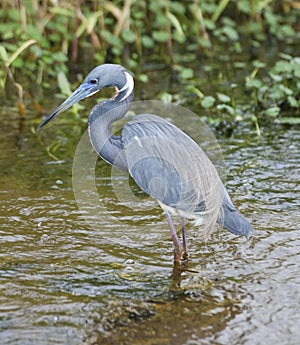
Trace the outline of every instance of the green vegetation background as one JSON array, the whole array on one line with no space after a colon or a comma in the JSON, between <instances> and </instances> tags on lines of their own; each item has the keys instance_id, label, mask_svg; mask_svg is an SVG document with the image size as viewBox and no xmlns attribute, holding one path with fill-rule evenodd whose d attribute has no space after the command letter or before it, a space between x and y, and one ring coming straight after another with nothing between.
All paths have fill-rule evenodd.
<instances>
[{"instance_id":1,"label":"green vegetation background","mask_svg":"<svg viewBox=\"0 0 300 345\"><path fill-rule=\"evenodd\" d=\"M184 88L177 94L162 93L158 97L170 100L177 100L184 95L191 95L204 108L218 109L217 114L224 113L231 119L251 113L251 118L257 125L257 113L262 114L266 117L281 117L281 122L299 123L300 93L300 57L284 52L278 55L277 60L271 68L266 68L265 61L251 60L251 71L245 79L243 87L248 91L250 96L247 110L239 108L239 104L232 95L235 84L226 92L219 91L212 95L203 92L201 84L195 73L197 62L204 58L217 59L224 56L235 56L242 53L246 46L250 49L257 49L269 42L275 42L293 47L300 44L300 1L296 0L271 1L267 0L205 0L176 1L158 0L126 0L122 1L90 0L40 0L2 0L0 12L0 81L1 93L10 85L14 85L15 94L18 99L19 113L24 116L26 93L33 84L45 90L57 83L61 96L69 95L73 86L80 78L75 78L77 72L86 73L95 66L106 62L123 64L135 74L135 79L142 84L148 82L147 67L157 69L167 68L178 75ZM37 109L40 109L31 91L30 96ZM292 110L293 116L282 115L287 109ZM214 68L206 63L206 70ZM243 68L243 61L237 68Z\"/></svg>"}]
</instances>

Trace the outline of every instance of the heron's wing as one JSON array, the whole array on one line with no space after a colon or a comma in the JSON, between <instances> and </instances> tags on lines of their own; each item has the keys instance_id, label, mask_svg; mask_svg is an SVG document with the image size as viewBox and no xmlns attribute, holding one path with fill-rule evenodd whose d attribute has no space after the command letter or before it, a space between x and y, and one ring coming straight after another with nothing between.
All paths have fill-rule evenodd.
<instances>
[{"instance_id":1,"label":"heron's wing","mask_svg":"<svg viewBox=\"0 0 300 345\"><path fill-rule=\"evenodd\" d=\"M215 168L202 149L189 136L166 120L157 116L149 114L144 114L136 117L131 121L127 123L122 131L122 139L127 161L128 169L129 172L141 189L164 204L186 212L195 213L205 210L205 215L215 223L221 206L222 200L223 186Z\"/></svg>"}]
</instances>

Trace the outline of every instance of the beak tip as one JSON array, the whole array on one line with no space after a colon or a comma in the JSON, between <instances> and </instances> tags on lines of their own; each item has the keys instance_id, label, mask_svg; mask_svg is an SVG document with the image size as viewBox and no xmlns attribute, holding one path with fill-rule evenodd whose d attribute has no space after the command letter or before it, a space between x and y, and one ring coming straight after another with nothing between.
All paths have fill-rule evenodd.
<instances>
[{"instance_id":1,"label":"beak tip","mask_svg":"<svg viewBox=\"0 0 300 345\"><path fill-rule=\"evenodd\" d=\"M47 124L60 113L56 110L40 123L36 129L36 131L38 131Z\"/></svg>"},{"instance_id":2,"label":"beak tip","mask_svg":"<svg viewBox=\"0 0 300 345\"><path fill-rule=\"evenodd\" d=\"M45 123L44 122L46 121L44 121L38 125L35 129L36 132L40 131L43 126L44 128Z\"/></svg>"}]
</instances>

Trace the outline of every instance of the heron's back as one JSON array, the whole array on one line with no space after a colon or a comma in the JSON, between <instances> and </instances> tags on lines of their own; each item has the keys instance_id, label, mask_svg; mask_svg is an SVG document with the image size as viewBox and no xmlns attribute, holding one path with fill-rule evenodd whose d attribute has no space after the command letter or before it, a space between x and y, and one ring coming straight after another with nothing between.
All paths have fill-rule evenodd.
<instances>
[{"instance_id":1,"label":"heron's back","mask_svg":"<svg viewBox=\"0 0 300 345\"><path fill-rule=\"evenodd\" d=\"M129 172L141 189L165 205L170 206L176 209L192 213L200 212L205 213L206 217L216 220L221 206L222 200L223 186L216 170L211 162L205 153L194 140L178 128L166 120L158 116L149 114L144 114L136 117L125 125L122 134L122 140L127 162Z\"/></svg>"}]
</instances>

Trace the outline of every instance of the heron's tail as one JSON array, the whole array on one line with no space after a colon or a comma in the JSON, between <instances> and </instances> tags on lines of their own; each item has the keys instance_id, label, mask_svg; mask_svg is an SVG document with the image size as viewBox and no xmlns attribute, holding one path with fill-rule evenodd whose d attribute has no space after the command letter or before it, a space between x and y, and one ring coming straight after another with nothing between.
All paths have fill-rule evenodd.
<instances>
[{"instance_id":1,"label":"heron's tail","mask_svg":"<svg viewBox=\"0 0 300 345\"><path fill-rule=\"evenodd\" d=\"M236 235L243 235L249 237L253 235L254 231L252 226L248 220L235 208L231 201L226 190L223 201L221 213L219 217L217 222L222 225L228 230L232 233Z\"/></svg>"},{"instance_id":2,"label":"heron's tail","mask_svg":"<svg viewBox=\"0 0 300 345\"><path fill-rule=\"evenodd\" d=\"M250 223L237 209L233 210L226 207L223 207L223 221L222 223L220 222L224 227L232 233L236 235L243 235L247 237L250 237L254 232L252 227Z\"/></svg>"}]
</instances>

